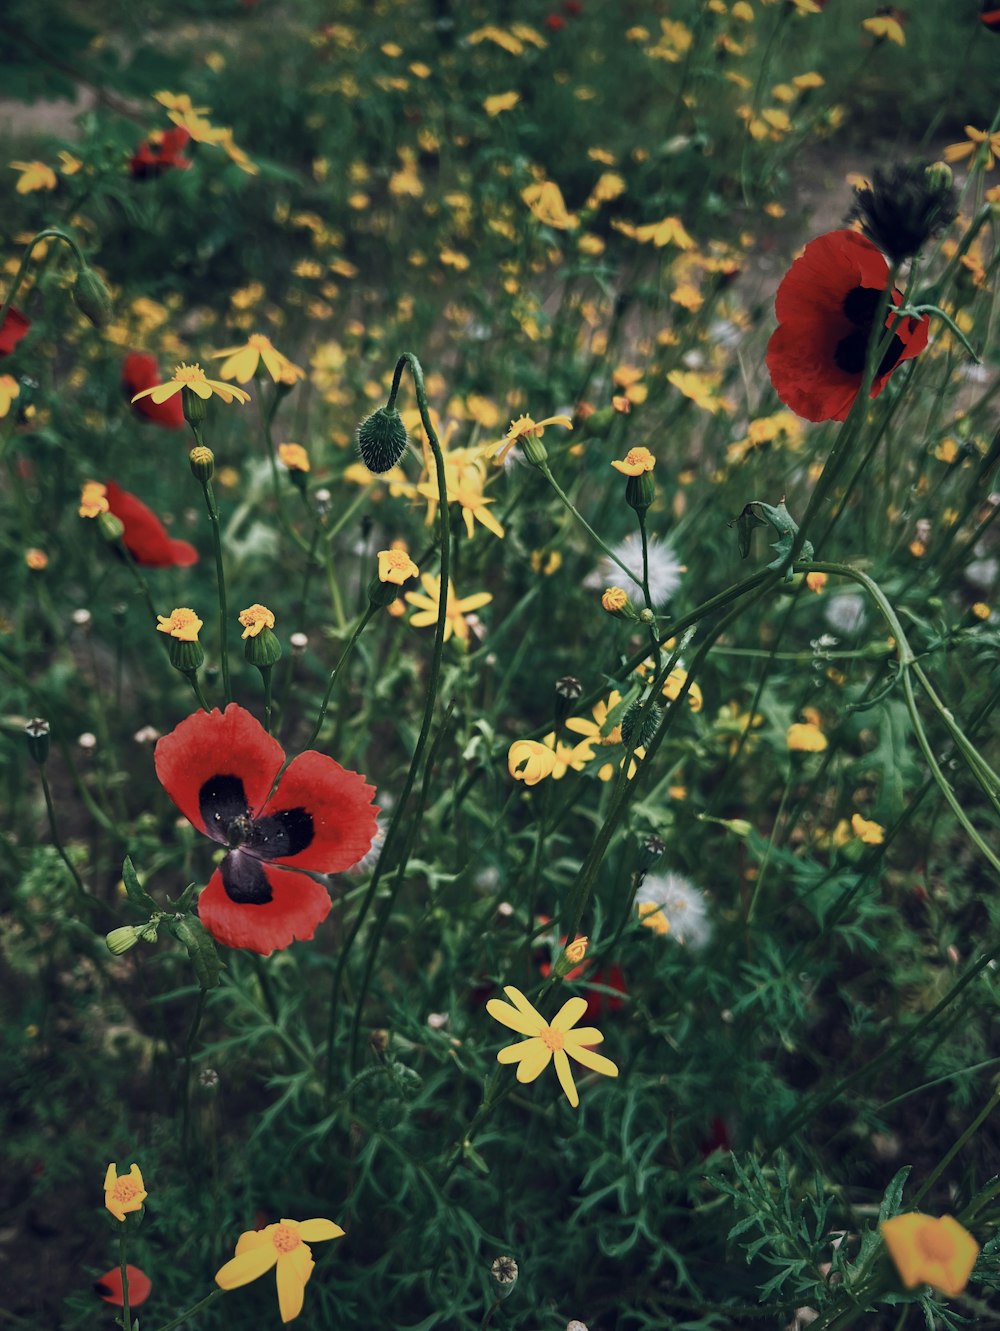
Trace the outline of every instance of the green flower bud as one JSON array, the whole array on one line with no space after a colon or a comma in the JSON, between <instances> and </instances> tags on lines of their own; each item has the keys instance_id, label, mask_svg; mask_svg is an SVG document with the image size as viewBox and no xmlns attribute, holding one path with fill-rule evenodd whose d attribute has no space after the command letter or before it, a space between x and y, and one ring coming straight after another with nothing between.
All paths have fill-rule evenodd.
<instances>
[{"instance_id":1,"label":"green flower bud","mask_svg":"<svg viewBox=\"0 0 1000 1331\"><path fill-rule=\"evenodd\" d=\"M105 328L112 318L112 304L110 294L104 282L96 271L85 264L79 270L72 289L73 298L77 306L92 325L99 329Z\"/></svg>"},{"instance_id":2,"label":"green flower bud","mask_svg":"<svg viewBox=\"0 0 1000 1331\"><path fill-rule=\"evenodd\" d=\"M626 502L637 512L643 512L651 506L655 497L655 482L652 472L646 471L636 476L629 476L626 485Z\"/></svg>"},{"instance_id":3,"label":"green flower bud","mask_svg":"<svg viewBox=\"0 0 1000 1331\"><path fill-rule=\"evenodd\" d=\"M635 747L646 747L655 736L661 724L663 712L657 704L652 704L647 710L635 742ZM644 707L644 701L640 699L632 703L623 716L621 726L622 740L626 746L630 747Z\"/></svg>"},{"instance_id":4,"label":"green flower bud","mask_svg":"<svg viewBox=\"0 0 1000 1331\"><path fill-rule=\"evenodd\" d=\"M398 412L384 407L377 410L360 423L357 434L358 446L361 459L368 470L376 474L383 474L399 463L407 448L408 442L406 431Z\"/></svg>"},{"instance_id":5,"label":"green flower bud","mask_svg":"<svg viewBox=\"0 0 1000 1331\"><path fill-rule=\"evenodd\" d=\"M173 667L186 675L196 672L204 662L204 651L199 640L189 641L172 637L168 638L168 653L170 662Z\"/></svg>"},{"instance_id":6,"label":"green flower bud","mask_svg":"<svg viewBox=\"0 0 1000 1331\"><path fill-rule=\"evenodd\" d=\"M132 926L122 926L111 931L106 937L106 944L110 952L114 955L122 955L137 944L140 937L140 930Z\"/></svg>"},{"instance_id":7,"label":"green flower bud","mask_svg":"<svg viewBox=\"0 0 1000 1331\"><path fill-rule=\"evenodd\" d=\"M124 533L124 525L120 518L109 512L101 512L97 517L98 527L103 537L111 544L117 543L122 537Z\"/></svg>"},{"instance_id":8,"label":"green flower bud","mask_svg":"<svg viewBox=\"0 0 1000 1331\"><path fill-rule=\"evenodd\" d=\"M257 634L246 638L244 644L244 652L246 661L259 669L265 669L274 665L280 658L282 654L281 642L271 628L264 626Z\"/></svg>"},{"instance_id":9,"label":"green flower bud","mask_svg":"<svg viewBox=\"0 0 1000 1331\"><path fill-rule=\"evenodd\" d=\"M501 1299L506 1299L513 1291L517 1282L519 1273L517 1263L512 1257L504 1255L496 1258L491 1265L490 1272L495 1288L496 1296Z\"/></svg>"},{"instance_id":10,"label":"green flower bud","mask_svg":"<svg viewBox=\"0 0 1000 1331\"><path fill-rule=\"evenodd\" d=\"M205 421L207 413L206 401L185 385L182 389L182 406L185 419L192 427L199 426Z\"/></svg>"},{"instance_id":11,"label":"green flower bud","mask_svg":"<svg viewBox=\"0 0 1000 1331\"><path fill-rule=\"evenodd\" d=\"M206 446L198 445L190 451L189 456L190 467L195 478L202 482L206 482L212 479L215 469L215 461L213 451Z\"/></svg>"}]
</instances>

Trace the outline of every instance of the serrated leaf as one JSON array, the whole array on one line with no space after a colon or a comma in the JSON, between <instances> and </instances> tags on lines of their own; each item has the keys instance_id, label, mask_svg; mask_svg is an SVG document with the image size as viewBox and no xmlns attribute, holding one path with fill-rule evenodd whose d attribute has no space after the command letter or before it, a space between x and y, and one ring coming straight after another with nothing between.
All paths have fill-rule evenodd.
<instances>
[{"instance_id":1,"label":"serrated leaf","mask_svg":"<svg viewBox=\"0 0 1000 1331\"><path fill-rule=\"evenodd\" d=\"M145 911L151 913L158 909L156 903L141 885L130 857L126 856L122 868L122 877L128 899Z\"/></svg>"},{"instance_id":2,"label":"serrated leaf","mask_svg":"<svg viewBox=\"0 0 1000 1331\"><path fill-rule=\"evenodd\" d=\"M913 1165L906 1165L899 1170L887 1186L880 1205L878 1219L881 1222L898 1214L901 1208L903 1191Z\"/></svg>"}]
</instances>

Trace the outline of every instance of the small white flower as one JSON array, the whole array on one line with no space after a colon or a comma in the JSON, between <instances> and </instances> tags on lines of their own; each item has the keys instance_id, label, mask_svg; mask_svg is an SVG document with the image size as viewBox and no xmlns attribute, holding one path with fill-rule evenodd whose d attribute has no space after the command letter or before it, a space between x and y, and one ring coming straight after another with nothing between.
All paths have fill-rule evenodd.
<instances>
[{"instance_id":1,"label":"small white flower","mask_svg":"<svg viewBox=\"0 0 1000 1331\"><path fill-rule=\"evenodd\" d=\"M993 557L983 557L970 562L964 570L964 575L967 581L981 591L991 591L995 583L1000 566L997 559Z\"/></svg>"},{"instance_id":2,"label":"small white flower","mask_svg":"<svg viewBox=\"0 0 1000 1331\"><path fill-rule=\"evenodd\" d=\"M642 586L637 580L642 570L642 552L641 539L638 533L631 533L613 548L613 552L635 576L626 575L616 563L606 556L602 557L596 570L586 578L584 586L592 590L600 591L611 585L624 585L631 596L642 604ZM653 536L648 541L648 577L651 601L657 606L665 605L681 586L681 575L687 567L679 563L672 547L667 541L662 541Z\"/></svg>"},{"instance_id":3,"label":"small white flower","mask_svg":"<svg viewBox=\"0 0 1000 1331\"><path fill-rule=\"evenodd\" d=\"M381 812L376 819L377 826L374 838L369 849L363 857L346 871L353 876L360 876L374 869L378 862L385 840L387 830Z\"/></svg>"},{"instance_id":4,"label":"small white flower","mask_svg":"<svg viewBox=\"0 0 1000 1331\"><path fill-rule=\"evenodd\" d=\"M678 873L668 872L662 875L648 874L636 895L636 905L651 903L661 908L669 924L669 937L693 950L701 950L711 939L712 927L704 894Z\"/></svg>"},{"instance_id":5,"label":"small white flower","mask_svg":"<svg viewBox=\"0 0 1000 1331\"><path fill-rule=\"evenodd\" d=\"M845 591L833 595L827 600L825 608L826 619L835 630L844 635L853 634L862 626L866 617L865 597L860 593Z\"/></svg>"}]
</instances>

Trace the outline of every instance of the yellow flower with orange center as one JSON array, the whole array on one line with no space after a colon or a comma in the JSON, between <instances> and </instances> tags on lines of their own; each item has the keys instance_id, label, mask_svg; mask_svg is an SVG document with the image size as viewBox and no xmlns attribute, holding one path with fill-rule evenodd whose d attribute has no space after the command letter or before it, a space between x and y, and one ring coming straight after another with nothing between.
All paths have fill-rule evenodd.
<instances>
[{"instance_id":1,"label":"yellow flower with orange center","mask_svg":"<svg viewBox=\"0 0 1000 1331\"><path fill-rule=\"evenodd\" d=\"M245 630L240 638L245 639L255 637L261 633L264 628L273 629L275 624L275 615L265 606L257 603L242 611L239 615L238 620Z\"/></svg>"},{"instance_id":2,"label":"yellow flower with orange center","mask_svg":"<svg viewBox=\"0 0 1000 1331\"><path fill-rule=\"evenodd\" d=\"M564 415L553 416L537 422L530 415L524 414L513 420L505 437L492 447L495 462L502 462L511 448L521 440L530 436L540 438L548 426L559 425L567 429L572 429L572 420Z\"/></svg>"},{"instance_id":3,"label":"yellow flower with orange center","mask_svg":"<svg viewBox=\"0 0 1000 1331\"><path fill-rule=\"evenodd\" d=\"M404 550L398 549L386 549L378 552L378 577L380 582L393 584L399 586L412 578L419 576L419 569Z\"/></svg>"},{"instance_id":4,"label":"yellow flower with orange center","mask_svg":"<svg viewBox=\"0 0 1000 1331\"><path fill-rule=\"evenodd\" d=\"M646 447L636 447L629 450L623 460L613 460L610 465L615 469L626 476L635 477L647 472L652 472L656 464L656 459Z\"/></svg>"},{"instance_id":5,"label":"yellow flower with orange center","mask_svg":"<svg viewBox=\"0 0 1000 1331\"><path fill-rule=\"evenodd\" d=\"M95 518L101 513L109 511L109 504L106 498L106 485L100 482L90 481L84 483L82 488L79 509L79 516L89 518Z\"/></svg>"},{"instance_id":6,"label":"yellow flower with orange center","mask_svg":"<svg viewBox=\"0 0 1000 1331\"><path fill-rule=\"evenodd\" d=\"M578 1108L579 1098L569 1061L569 1056L586 1068L606 1076L617 1077L619 1068L611 1061L591 1048L602 1042L604 1037L600 1031L592 1027L573 1029L587 1009L587 1000L581 997L569 998L549 1024L519 989L506 985L504 991L510 1002L492 998L487 1004L487 1011L495 1020L527 1038L498 1052L497 1061L503 1064L517 1064L517 1080L523 1084L534 1081L553 1060L562 1089L571 1105Z\"/></svg>"},{"instance_id":7,"label":"yellow flower with orange center","mask_svg":"<svg viewBox=\"0 0 1000 1331\"><path fill-rule=\"evenodd\" d=\"M947 1297L956 1297L964 1290L980 1250L978 1243L958 1221L948 1216L936 1218L919 1213L910 1213L891 1218L880 1225L881 1235L904 1285L911 1289L928 1283Z\"/></svg>"},{"instance_id":8,"label":"yellow flower with orange center","mask_svg":"<svg viewBox=\"0 0 1000 1331\"><path fill-rule=\"evenodd\" d=\"M618 616L624 613L630 605L630 599L627 592L619 587L610 587L603 592L601 598L602 607L607 613Z\"/></svg>"},{"instance_id":9,"label":"yellow flower with orange center","mask_svg":"<svg viewBox=\"0 0 1000 1331\"><path fill-rule=\"evenodd\" d=\"M244 345L226 349L212 354L211 359L222 359L224 362L219 371L221 377L226 380L234 379L241 383L249 382L256 374L262 361L274 382L289 385L305 377L305 371L293 363L277 349L265 335L253 333Z\"/></svg>"},{"instance_id":10,"label":"yellow flower with orange center","mask_svg":"<svg viewBox=\"0 0 1000 1331\"><path fill-rule=\"evenodd\" d=\"M527 187L521 193L521 197L538 221L555 229L566 230L575 229L579 224L579 217L567 210L561 191L558 185L551 181L542 181Z\"/></svg>"},{"instance_id":11,"label":"yellow flower with orange center","mask_svg":"<svg viewBox=\"0 0 1000 1331\"><path fill-rule=\"evenodd\" d=\"M106 1209L119 1221L124 1222L126 1213L134 1212L140 1210L147 1195L140 1170L137 1164L133 1163L127 1175L118 1176L116 1164L108 1164L104 1182L105 1202Z\"/></svg>"},{"instance_id":12,"label":"yellow flower with orange center","mask_svg":"<svg viewBox=\"0 0 1000 1331\"><path fill-rule=\"evenodd\" d=\"M278 444L278 455L280 462L290 470L300 471L307 473L311 470L311 464L307 450L302 445L292 442Z\"/></svg>"},{"instance_id":13,"label":"yellow flower with orange center","mask_svg":"<svg viewBox=\"0 0 1000 1331\"><path fill-rule=\"evenodd\" d=\"M284 1324L292 1320L302 1311L305 1287L312 1274L314 1264L309 1244L339 1238L346 1232L340 1226L325 1218L315 1218L299 1222L284 1217L279 1223L268 1225L262 1230L244 1232L237 1241L235 1256L216 1273L215 1282L224 1290L233 1290L253 1281L275 1267L280 1316Z\"/></svg>"},{"instance_id":14,"label":"yellow flower with orange center","mask_svg":"<svg viewBox=\"0 0 1000 1331\"><path fill-rule=\"evenodd\" d=\"M197 641L203 622L191 608L175 608L169 616L158 615L157 631L163 632L180 641L191 642Z\"/></svg>"},{"instance_id":15,"label":"yellow flower with orange center","mask_svg":"<svg viewBox=\"0 0 1000 1331\"><path fill-rule=\"evenodd\" d=\"M956 162L977 154L981 155L985 171L991 171L996 157L1000 157L1000 130L994 131L980 130L970 125L964 126L967 142L947 146L944 151L943 155L946 162Z\"/></svg>"},{"instance_id":16,"label":"yellow flower with orange center","mask_svg":"<svg viewBox=\"0 0 1000 1331\"><path fill-rule=\"evenodd\" d=\"M250 395L243 390L206 377L200 365L183 363L175 367L171 380L138 393L131 399L132 403L148 396L158 406L186 388L203 400L207 400L215 394L228 404L235 400L242 405L250 400Z\"/></svg>"},{"instance_id":17,"label":"yellow flower with orange center","mask_svg":"<svg viewBox=\"0 0 1000 1331\"><path fill-rule=\"evenodd\" d=\"M517 740L508 749L508 771L513 778L529 786L533 786L552 774L555 764L555 754L551 748L534 740Z\"/></svg>"},{"instance_id":18,"label":"yellow flower with orange center","mask_svg":"<svg viewBox=\"0 0 1000 1331\"><path fill-rule=\"evenodd\" d=\"M448 640L453 634L465 643L469 640L470 629L466 616L491 602L493 598L490 593L481 593L460 599L456 596L454 586L449 579L447 591L444 632L444 641ZM417 608L418 613L411 616L410 623L415 627L425 627L436 623L439 614L441 578L423 573L420 580L426 594L414 592L405 592L405 601Z\"/></svg>"}]
</instances>

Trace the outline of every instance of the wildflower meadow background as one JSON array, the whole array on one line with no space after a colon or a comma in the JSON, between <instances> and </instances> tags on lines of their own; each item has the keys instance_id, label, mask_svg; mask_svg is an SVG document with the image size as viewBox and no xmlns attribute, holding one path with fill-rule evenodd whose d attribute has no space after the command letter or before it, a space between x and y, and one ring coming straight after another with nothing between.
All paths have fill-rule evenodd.
<instances>
[{"instance_id":1,"label":"wildflower meadow background","mask_svg":"<svg viewBox=\"0 0 1000 1331\"><path fill-rule=\"evenodd\" d=\"M1000 1325L1000 1138L998 1134L1000 443L997 277L1000 218L1000 8L986 0L884 7L867 0L308 0L126 5L10 0L0 30L5 191L0 318L0 778L2 782L0 1314L10 1328L363 1328L578 1331L953 1327Z\"/></svg>"}]
</instances>

